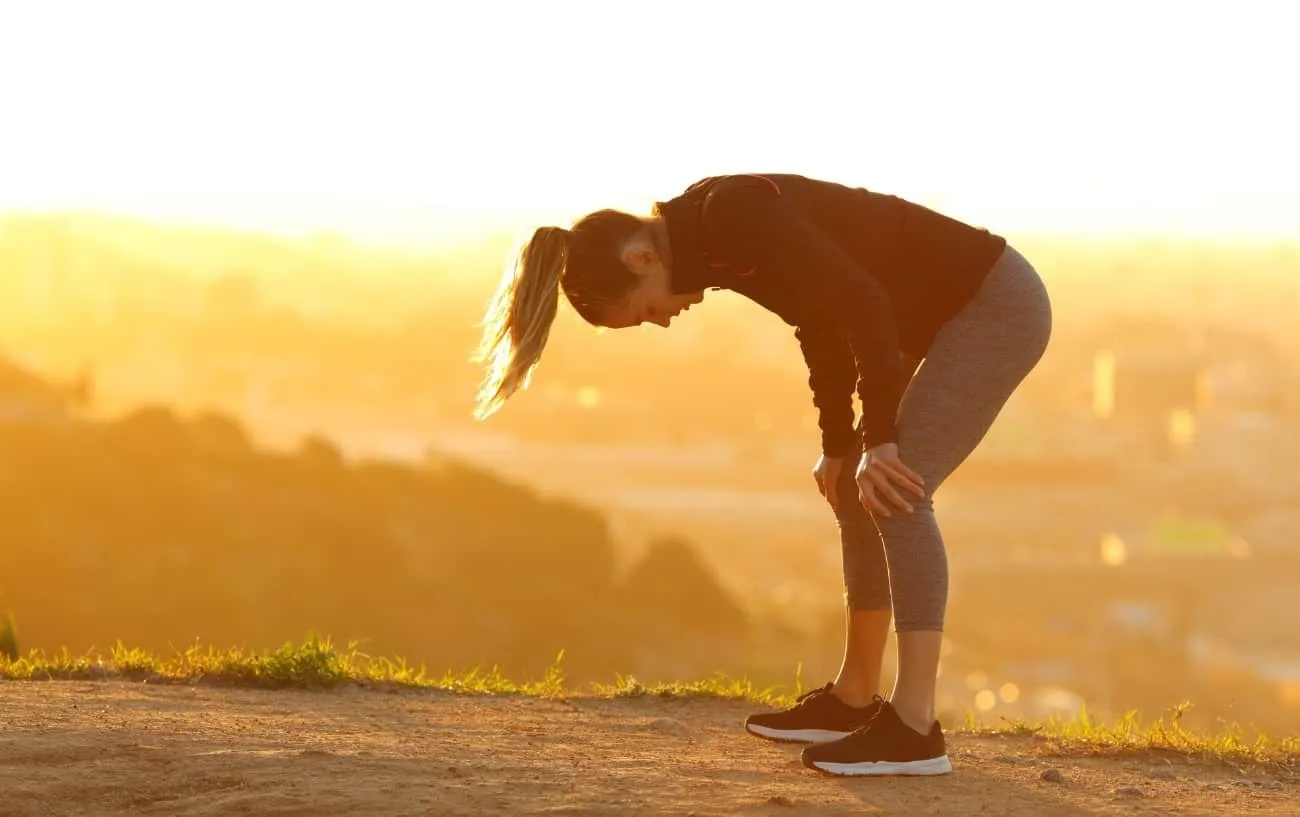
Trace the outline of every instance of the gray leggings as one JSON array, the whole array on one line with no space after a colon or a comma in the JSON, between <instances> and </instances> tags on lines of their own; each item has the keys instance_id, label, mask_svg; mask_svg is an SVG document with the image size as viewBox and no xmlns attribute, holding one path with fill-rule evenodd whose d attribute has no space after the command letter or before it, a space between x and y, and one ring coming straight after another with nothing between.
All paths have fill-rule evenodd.
<instances>
[{"instance_id":1,"label":"gray leggings","mask_svg":"<svg viewBox=\"0 0 1300 817\"><path fill-rule=\"evenodd\" d=\"M860 454L848 457L840 477L837 519L840 531L847 603L856 610L893 610L896 631L943 630L948 591L948 566L944 543L933 509L933 494L982 440L1010 396L1043 356L1051 335L1052 315L1050 299L1041 278L1025 258L1009 245L975 295L939 332L904 394L897 416L900 459L924 478L927 497L923 500L900 489L915 511L893 510L893 516L875 519L860 503L854 477Z\"/></svg>"}]
</instances>

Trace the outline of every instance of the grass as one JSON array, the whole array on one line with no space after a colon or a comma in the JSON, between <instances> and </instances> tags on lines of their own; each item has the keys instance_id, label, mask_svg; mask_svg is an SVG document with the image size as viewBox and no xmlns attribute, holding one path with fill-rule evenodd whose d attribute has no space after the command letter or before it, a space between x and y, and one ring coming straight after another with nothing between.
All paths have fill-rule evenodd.
<instances>
[{"instance_id":1,"label":"grass","mask_svg":"<svg viewBox=\"0 0 1300 817\"><path fill-rule=\"evenodd\" d=\"M16 625L11 612L6 611L0 617L0 660L16 661L19 656L18 650Z\"/></svg>"},{"instance_id":2,"label":"grass","mask_svg":"<svg viewBox=\"0 0 1300 817\"><path fill-rule=\"evenodd\" d=\"M673 698L702 697L749 701L776 707L788 705L804 690L797 674L791 690L755 687L749 680L718 674L707 680L646 686L629 676L616 676L613 683L593 684L586 691L567 685L563 669L563 651L538 680L516 681L504 677L497 669L429 675L423 667L411 667L405 660L368 656L353 642L344 649L335 648L329 640L310 635L300 644L287 643L274 650L256 651L195 645L164 658L118 643L105 655L93 650L79 657L65 650L51 656L37 650L19 658L0 650L0 680L75 680L124 679L166 684L202 684L268 688L299 688L318 689L360 684L417 688L469 695L515 695L557 697L588 695L617 698L652 696ZM1186 729L1179 722L1190 705L1184 702L1153 722L1143 723L1134 711L1113 722L1104 722L1083 711L1078 717L1035 723L1005 719L1000 727L982 725L968 712L965 723L950 732L982 737L1019 736L1047 743L1050 750L1061 754L1109 756L1163 754L1235 764L1264 763L1291 777L1300 774L1300 738L1247 737L1240 727L1226 724L1213 734Z\"/></svg>"},{"instance_id":3,"label":"grass","mask_svg":"<svg viewBox=\"0 0 1300 817\"><path fill-rule=\"evenodd\" d=\"M1085 709L1075 718L1053 718L1046 722L1033 724L1018 720L1004 719L1001 727L980 727L970 717L962 731L978 735L1004 735L1027 736L1046 741L1055 753L1069 756L1144 757L1164 755L1190 759L1219 761L1234 765L1249 764L1266 764L1289 777L1300 775L1300 737L1272 738L1259 732L1250 738L1239 725L1225 723L1215 732L1185 729L1178 722L1191 705L1184 701L1153 722L1143 723L1135 710L1110 723L1091 716Z\"/></svg>"}]
</instances>

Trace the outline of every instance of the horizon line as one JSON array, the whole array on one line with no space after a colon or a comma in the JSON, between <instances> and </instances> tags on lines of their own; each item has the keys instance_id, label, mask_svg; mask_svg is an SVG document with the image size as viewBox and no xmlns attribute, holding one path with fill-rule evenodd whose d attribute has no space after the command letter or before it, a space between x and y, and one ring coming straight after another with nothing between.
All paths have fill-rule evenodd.
<instances>
[{"instance_id":1,"label":"horizon line","mask_svg":"<svg viewBox=\"0 0 1300 817\"><path fill-rule=\"evenodd\" d=\"M412 252L434 252L461 249L489 241L515 242L540 222L536 218L520 219L524 226L510 227L511 217L505 216L494 222L478 218L481 226L467 228L464 221L447 220L442 228L409 227L392 230L358 228L327 222L290 227L211 217L148 215L129 211L98 207L62 207L28 208L0 207L0 219L42 218L47 219L84 219L122 222L162 230L226 233L232 236L267 238L293 244L325 240L371 251ZM1129 245L1149 243L1264 248L1290 248L1300 250L1300 237L1294 233L1266 231L1186 232L1171 230L1124 230L1077 228L997 229L992 232L1023 242L1052 242L1064 244L1095 243L1110 245ZM458 239L437 235L453 227Z\"/></svg>"}]
</instances>

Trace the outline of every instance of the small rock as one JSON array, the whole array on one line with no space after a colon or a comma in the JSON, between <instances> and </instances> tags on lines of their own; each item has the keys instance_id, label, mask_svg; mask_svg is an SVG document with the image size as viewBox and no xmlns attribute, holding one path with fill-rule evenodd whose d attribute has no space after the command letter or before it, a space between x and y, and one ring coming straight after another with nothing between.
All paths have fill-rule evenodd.
<instances>
[{"instance_id":1,"label":"small rock","mask_svg":"<svg viewBox=\"0 0 1300 817\"><path fill-rule=\"evenodd\" d=\"M1043 781L1054 783L1063 783L1064 779L1062 774L1058 769L1050 768L1043 771L1040 776Z\"/></svg>"},{"instance_id":2,"label":"small rock","mask_svg":"<svg viewBox=\"0 0 1300 817\"><path fill-rule=\"evenodd\" d=\"M1205 789L1211 791L1222 791L1226 789L1222 784L1216 783L1208 783L1205 785Z\"/></svg>"},{"instance_id":3,"label":"small rock","mask_svg":"<svg viewBox=\"0 0 1300 817\"><path fill-rule=\"evenodd\" d=\"M793 801L786 797L781 795L772 795L767 800L767 804L785 807L792 807L795 805Z\"/></svg>"},{"instance_id":4,"label":"small rock","mask_svg":"<svg viewBox=\"0 0 1300 817\"><path fill-rule=\"evenodd\" d=\"M1123 797L1146 797L1145 793L1141 788L1134 786L1123 786L1115 789L1113 794Z\"/></svg>"}]
</instances>

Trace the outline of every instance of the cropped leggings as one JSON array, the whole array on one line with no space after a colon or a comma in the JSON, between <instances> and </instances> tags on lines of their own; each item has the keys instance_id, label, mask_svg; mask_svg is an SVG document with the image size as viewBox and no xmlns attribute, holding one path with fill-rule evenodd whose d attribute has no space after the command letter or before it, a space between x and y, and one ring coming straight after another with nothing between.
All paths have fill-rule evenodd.
<instances>
[{"instance_id":1,"label":"cropped leggings","mask_svg":"<svg viewBox=\"0 0 1300 817\"><path fill-rule=\"evenodd\" d=\"M911 513L894 508L890 517L875 518L860 503L855 477L860 454L847 457L839 479L837 521L840 532L847 603L852 610L893 610L895 630L943 630L948 591L948 565L944 542L934 513L933 495L947 477L966 459L984 437L1010 396L1043 356L1051 336L1052 312L1049 296L1038 273L1020 253L1008 246L972 299L940 330L902 397L896 421L900 459L923 478L927 495L924 499L899 489L915 510Z\"/></svg>"}]
</instances>

